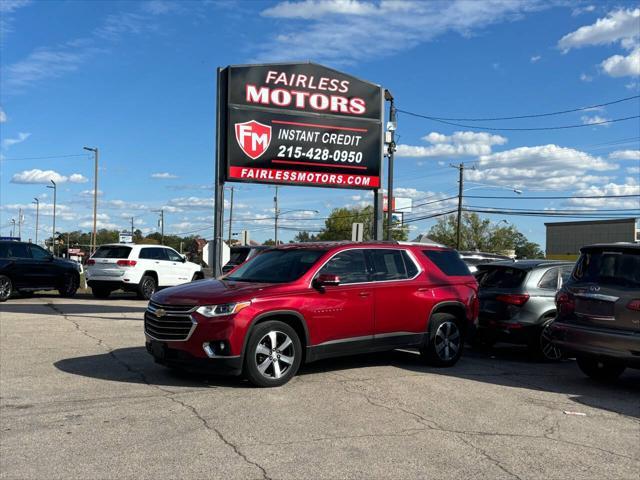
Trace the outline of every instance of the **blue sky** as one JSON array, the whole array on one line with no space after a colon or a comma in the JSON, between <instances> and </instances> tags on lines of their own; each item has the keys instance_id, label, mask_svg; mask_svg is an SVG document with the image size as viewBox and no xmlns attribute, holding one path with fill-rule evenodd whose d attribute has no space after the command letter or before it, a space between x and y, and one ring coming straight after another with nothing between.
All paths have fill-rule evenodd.
<instances>
[{"instance_id":1,"label":"blue sky","mask_svg":"<svg viewBox=\"0 0 640 480\"><path fill-rule=\"evenodd\" d=\"M25 212L23 238L34 238L36 196L41 204L40 238L50 235L52 192L45 187L51 177L59 183L57 230L92 228L93 161L82 146L100 147L98 226L127 229L132 215L137 227L148 233L157 229L158 208L166 209L165 233L193 232L211 238L215 120L215 73L218 66L255 62L312 60L377 83L392 91L399 109L432 116L455 118L507 117L586 107L640 94L640 4L636 2L501 1L393 2L291 0L279 2L210 1L206 2L44 1L2 0L1 90L0 235L8 235L21 206ZM400 114L398 120L399 146L396 159L396 195L413 197L415 205L451 196L457 191L457 171L447 165L464 161L470 169L465 176L469 195L513 196L519 199L465 199L468 205L502 208L565 209L585 208L618 209L640 208L639 198L527 200L531 197L640 194L640 125L638 119L572 129L542 131L484 131L477 128L458 127ZM318 228L331 208L370 203L367 191L286 187L280 189L280 210L307 210L283 214L281 238L291 239L298 225ZM273 188L261 185L236 185L233 230L249 229L253 240L273 238ZM602 108L556 116L495 122L458 122L467 125L519 128L582 124L639 115L638 98ZM531 239L544 245L544 222L555 219L490 214L492 221L509 220ZM410 217L450 209L451 201L419 206ZM412 236L429 228L433 221L412 222Z\"/></svg>"}]
</instances>

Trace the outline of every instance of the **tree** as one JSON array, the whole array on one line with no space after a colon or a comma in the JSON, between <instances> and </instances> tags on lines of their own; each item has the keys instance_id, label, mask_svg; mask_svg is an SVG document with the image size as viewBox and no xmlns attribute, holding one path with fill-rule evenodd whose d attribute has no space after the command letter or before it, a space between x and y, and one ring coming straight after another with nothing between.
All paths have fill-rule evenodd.
<instances>
[{"instance_id":1,"label":"tree","mask_svg":"<svg viewBox=\"0 0 640 480\"><path fill-rule=\"evenodd\" d=\"M364 229L363 240L372 240L374 211L372 206L363 207L341 208L334 209L325 221L325 226L317 236L318 240L328 241L343 240L351 240L352 223L364 223ZM408 237L408 227L404 226L400 227L395 227L392 232L392 239L397 240L406 241ZM386 216L383 227L386 232Z\"/></svg>"},{"instance_id":2,"label":"tree","mask_svg":"<svg viewBox=\"0 0 640 480\"><path fill-rule=\"evenodd\" d=\"M294 237L293 242L296 243L309 242L313 242L318 240L318 236L310 233L307 231L299 231Z\"/></svg>"},{"instance_id":3,"label":"tree","mask_svg":"<svg viewBox=\"0 0 640 480\"><path fill-rule=\"evenodd\" d=\"M515 250L517 258L541 258L543 254L538 245L527 240L525 236L512 225L502 226L493 223L488 219L482 219L477 213L463 213L461 225L461 241L460 250L476 250L491 253L504 253L508 251ZM457 240L457 218L454 214L438 219L437 223L431 228L428 234L429 238L439 243L455 248Z\"/></svg>"},{"instance_id":4,"label":"tree","mask_svg":"<svg viewBox=\"0 0 640 480\"><path fill-rule=\"evenodd\" d=\"M264 240L263 245L268 246L275 246L275 241L273 239L269 239L265 241Z\"/></svg>"}]
</instances>

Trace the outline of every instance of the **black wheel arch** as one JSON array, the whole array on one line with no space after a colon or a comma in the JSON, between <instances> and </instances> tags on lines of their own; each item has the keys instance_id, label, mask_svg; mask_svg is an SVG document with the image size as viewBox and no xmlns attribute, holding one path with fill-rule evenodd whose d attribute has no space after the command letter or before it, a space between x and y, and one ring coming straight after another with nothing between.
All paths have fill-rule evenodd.
<instances>
[{"instance_id":1,"label":"black wheel arch","mask_svg":"<svg viewBox=\"0 0 640 480\"><path fill-rule=\"evenodd\" d=\"M155 279L156 283L156 285L158 285L159 279L157 274L158 273L152 270L148 270L144 272L141 278L145 276L149 276Z\"/></svg>"},{"instance_id":2,"label":"black wheel arch","mask_svg":"<svg viewBox=\"0 0 640 480\"><path fill-rule=\"evenodd\" d=\"M306 347L309 346L309 334L306 322L302 314L294 310L271 310L273 311L264 312L256 316L251 322L248 327L243 341L243 345L241 355L245 354L246 346L252 330L257 324L272 320L280 321L290 326L295 330L299 337L302 345L302 361L304 364L306 357Z\"/></svg>"},{"instance_id":3,"label":"black wheel arch","mask_svg":"<svg viewBox=\"0 0 640 480\"><path fill-rule=\"evenodd\" d=\"M456 301L443 301L436 304L432 309L429 317L429 321L426 329L429 330L431 326L431 320L434 315L440 313L448 313L459 319L464 333L466 333L468 326L468 320L465 306L462 302Z\"/></svg>"}]
</instances>

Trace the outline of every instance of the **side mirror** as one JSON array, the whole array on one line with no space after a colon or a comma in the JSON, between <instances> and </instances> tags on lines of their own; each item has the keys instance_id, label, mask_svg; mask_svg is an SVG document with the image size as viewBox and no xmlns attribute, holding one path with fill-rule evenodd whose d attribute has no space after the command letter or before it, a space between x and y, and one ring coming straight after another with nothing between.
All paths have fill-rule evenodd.
<instances>
[{"instance_id":1,"label":"side mirror","mask_svg":"<svg viewBox=\"0 0 640 480\"><path fill-rule=\"evenodd\" d=\"M187 255L181 255L181 260L184 264L187 261L186 256Z\"/></svg>"},{"instance_id":2,"label":"side mirror","mask_svg":"<svg viewBox=\"0 0 640 480\"><path fill-rule=\"evenodd\" d=\"M340 283L340 277L337 275L326 274L322 274L317 276L314 280L314 285L318 287L334 286L338 286Z\"/></svg>"}]
</instances>

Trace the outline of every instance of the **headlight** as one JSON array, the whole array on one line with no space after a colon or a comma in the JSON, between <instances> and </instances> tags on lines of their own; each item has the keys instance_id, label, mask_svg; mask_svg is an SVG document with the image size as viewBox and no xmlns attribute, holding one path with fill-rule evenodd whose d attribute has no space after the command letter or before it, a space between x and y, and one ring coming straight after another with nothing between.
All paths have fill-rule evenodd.
<instances>
[{"instance_id":1,"label":"headlight","mask_svg":"<svg viewBox=\"0 0 640 480\"><path fill-rule=\"evenodd\" d=\"M247 307L252 303L248 301L246 302L230 303L226 304L214 305L209 305L201 306L195 311L204 316L209 318L213 317L230 315L235 314Z\"/></svg>"}]
</instances>

